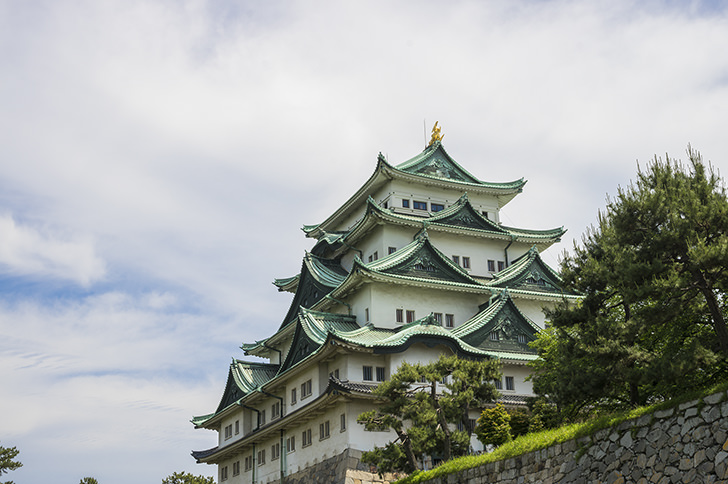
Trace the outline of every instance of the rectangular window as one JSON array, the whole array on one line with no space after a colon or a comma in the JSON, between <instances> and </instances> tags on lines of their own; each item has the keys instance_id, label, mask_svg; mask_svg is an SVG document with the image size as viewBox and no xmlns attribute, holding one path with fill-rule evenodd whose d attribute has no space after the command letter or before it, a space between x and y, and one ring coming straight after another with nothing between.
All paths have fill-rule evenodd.
<instances>
[{"instance_id":1,"label":"rectangular window","mask_svg":"<svg viewBox=\"0 0 728 484\"><path fill-rule=\"evenodd\" d=\"M236 476L240 474L240 461L235 461L237 462L233 463L232 470L233 476Z\"/></svg>"},{"instance_id":2,"label":"rectangular window","mask_svg":"<svg viewBox=\"0 0 728 484\"><path fill-rule=\"evenodd\" d=\"M498 261L498 271L502 271L505 267L505 265L504 261Z\"/></svg>"},{"instance_id":3,"label":"rectangular window","mask_svg":"<svg viewBox=\"0 0 728 484\"><path fill-rule=\"evenodd\" d=\"M415 311L413 310L407 310L406 313L406 322L409 323L413 322L415 319Z\"/></svg>"},{"instance_id":4,"label":"rectangular window","mask_svg":"<svg viewBox=\"0 0 728 484\"><path fill-rule=\"evenodd\" d=\"M502 381L501 379L497 379L493 381L495 382L494 383L495 387L497 390L501 390L502 388Z\"/></svg>"},{"instance_id":5,"label":"rectangular window","mask_svg":"<svg viewBox=\"0 0 728 484\"><path fill-rule=\"evenodd\" d=\"M402 207L405 208L409 208L410 206L410 201L406 199L403 199L402 202Z\"/></svg>"},{"instance_id":6,"label":"rectangular window","mask_svg":"<svg viewBox=\"0 0 728 484\"><path fill-rule=\"evenodd\" d=\"M320 424L320 440L323 440L329 438L330 434L330 425L328 420Z\"/></svg>"},{"instance_id":7,"label":"rectangular window","mask_svg":"<svg viewBox=\"0 0 728 484\"><path fill-rule=\"evenodd\" d=\"M489 216L487 211L482 211L483 216L486 218L488 218L488 216Z\"/></svg>"},{"instance_id":8,"label":"rectangular window","mask_svg":"<svg viewBox=\"0 0 728 484\"><path fill-rule=\"evenodd\" d=\"M276 443L271 446L271 460L277 460L280 456L280 443Z\"/></svg>"},{"instance_id":9,"label":"rectangular window","mask_svg":"<svg viewBox=\"0 0 728 484\"><path fill-rule=\"evenodd\" d=\"M365 321L368 323L370 320L369 312L369 308L365 308Z\"/></svg>"},{"instance_id":10,"label":"rectangular window","mask_svg":"<svg viewBox=\"0 0 728 484\"><path fill-rule=\"evenodd\" d=\"M372 370L372 366L363 366L363 380L366 381L372 381L373 379Z\"/></svg>"},{"instance_id":11,"label":"rectangular window","mask_svg":"<svg viewBox=\"0 0 728 484\"><path fill-rule=\"evenodd\" d=\"M454 315L452 314L446 314L445 317L445 327L449 328L453 328L454 326Z\"/></svg>"},{"instance_id":12,"label":"rectangular window","mask_svg":"<svg viewBox=\"0 0 728 484\"><path fill-rule=\"evenodd\" d=\"M258 466L261 466L265 464L265 449L258 451Z\"/></svg>"},{"instance_id":13,"label":"rectangular window","mask_svg":"<svg viewBox=\"0 0 728 484\"><path fill-rule=\"evenodd\" d=\"M308 397L312 394L312 380L310 379L305 382L301 384L301 398L302 400Z\"/></svg>"},{"instance_id":14,"label":"rectangular window","mask_svg":"<svg viewBox=\"0 0 728 484\"><path fill-rule=\"evenodd\" d=\"M281 406L280 402L276 402L276 403L272 405L271 410L272 410L271 415L271 419L275 419L280 417L280 414Z\"/></svg>"},{"instance_id":15,"label":"rectangular window","mask_svg":"<svg viewBox=\"0 0 728 484\"><path fill-rule=\"evenodd\" d=\"M373 262L373 255L369 255L368 257L368 261L369 263Z\"/></svg>"},{"instance_id":16,"label":"rectangular window","mask_svg":"<svg viewBox=\"0 0 728 484\"><path fill-rule=\"evenodd\" d=\"M403 309L396 309L396 322L401 323L403 322L403 318L404 314L403 313Z\"/></svg>"},{"instance_id":17,"label":"rectangular window","mask_svg":"<svg viewBox=\"0 0 728 484\"><path fill-rule=\"evenodd\" d=\"M453 262L458 265L460 264L460 257L456 255L453 255L452 258Z\"/></svg>"},{"instance_id":18,"label":"rectangular window","mask_svg":"<svg viewBox=\"0 0 728 484\"><path fill-rule=\"evenodd\" d=\"M346 414L341 414L340 417L340 431L342 432L346 430Z\"/></svg>"},{"instance_id":19,"label":"rectangular window","mask_svg":"<svg viewBox=\"0 0 728 484\"><path fill-rule=\"evenodd\" d=\"M259 427L265 425L266 421L266 417L265 410L263 410L258 413L258 425Z\"/></svg>"},{"instance_id":20,"label":"rectangular window","mask_svg":"<svg viewBox=\"0 0 728 484\"><path fill-rule=\"evenodd\" d=\"M470 257L464 256L462 258L462 267L468 269L471 267L470 264Z\"/></svg>"},{"instance_id":21,"label":"rectangular window","mask_svg":"<svg viewBox=\"0 0 728 484\"><path fill-rule=\"evenodd\" d=\"M491 272L495 272L495 261L493 260L489 260L487 261L488 271Z\"/></svg>"},{"instance_id":22,"label":"rectangular window","mask_svg":"<svg viewBox=\"0 0 728 484\"><path fill-rule=\"evenodd\" d=\"M292 388L294 389L291 389L291 404L295 404L297 401L297 396L296 394L297 392L296 388Z\"/></svg>"},{"instance_id":23,"label":"rectangular window","mask_svg":"<svg viewBox=\"0 0 728 484\"><path fill-rule=\"evenodd\" d=\"M517 335L518 343L524 344L527 343L527 338L525 334L519 334Z\"/></svg>"},{"instance_id":24,"label":"rectangular window","mask_svg":"<svg viewBox=\"0 0 728 484\"><path fill-rule=\"evenodd\" d=\"M431 211L432 212L437 212L442 210L445 208L443 204L430 203Z\"/></svg>"},{"instance_id":25,"label":"rectangular window","mask_svg":"<svg viewBox=\"0 0 728 484\"><path fill-rule=\"evenodd\" d=\"M376 381L381 382L385 380L385 367L376 367Z\"/></svg>"},{"instance_id":26,"label":"rectangular window","mask_svg":"<svg viewBox=\"0 0 728 484\"><path fill-rule=\"evenodd\" d=\"M229 425L224 428L224 436L225 440L230 439L232 436L232 425Z\"/></svg>"},{"instance_id":27,"label":"rectangular window","mask_svg":"<svg viewBox=\"0 0 728 484\"><path fill-rule=\"evenodd\" d=\"M311 433L311 429L307 429L306 431L303 431L302 436L302 447L306 447L311 445L312 441Z\"/></svg>"},{"instance_id":28,"label":"rectangular window","mask_svg":"<svg viewBox=\"0 0 728 484\"><path fill-rule=\"evenodd\" d=\"M425 202L417 201L413 201L413 208L417 210L427 210L427 203Z\"/></svg>"},{"instance_id":29,"label":"rectangular window","mask_svg":"<svg viewBox=\"0 0 728 484\"><path fill-rule=\"evenodd\" d=\"M220 480L223 481L227 480L228 478L228 468L229 467L225 466L220 469Z\"/></svg>"},{"instance_id":30,"label":"rectangular window","mask_svg":"<svg viewBox=\"0 0 728 484\"><path fill-rule=\"evenodd\" d=\"M244 469L246 472L251 470L253 465L253 457L251 456L246 456L244 460Z\"/></svg>"},{"instance_id":31,"label":"rectangular window","mask_svg":"<svg viewBox=\"0 0 728 484\"><path fill-rule=\"evenodd\" d=\"M238 435L239 433L239 420L236 420L235 423L235 435Z\"/></svg>"},{"instance_id":32,"label":"rectangular window","mask_svg":"<svg viewBox=\"0 0 728 484\"><path fill-rule=\"evenodd\" d=\"M441 313L433 313L433 314L435 321L442 325L443 321L443 314Z\"/></svg>"},{"instance_id":33,"label":"rectangular window","mask_svg":"<svg viewBox=\"0 0 728 484\"><path fill-rule=\"evenodd\" d=\"M287 438L286 443L287 452L290 453L295 451L295 436L290 436L292 437Z\"/></svg>"},{"instance_id":34,"label":"rectangular window","mask_svg":"<svg viewBox=\"0 0 728 484\"><path fill-rule=\"evenodd\" d=\"M339 369L335 369L335 370L329 373L329 376L334 378L339 379Z\"/></svg>"},{"instance_id":35,"label":"rectangular window","mask_svg":"<svg viewBox=\"0 0 728 484\"><path fill-rule=\"evenodd\" d=\"M388 254L392 254L397 251L396 247L388 247Z\"/></svg>"},{"instance_id":36,"label":"rectangular window","mask_svg":"<svg viewBox=\"0 0 728 484\"><path fill-rule=\"evenodd\" d=\"M510 376L506 376L505 378L506 386L506 390L515 390L514 377Z\"/></svg>"},{"instance_id":37,"label":"rectangular window","mask_svg":"<svg viewBox=\"0 0 728 484\"><path fill-rule=\"evenodd\" d=\"M375 251L373 254L373 259L374 261L378 260L378 251Z\"/></svg>"}]
</instances>

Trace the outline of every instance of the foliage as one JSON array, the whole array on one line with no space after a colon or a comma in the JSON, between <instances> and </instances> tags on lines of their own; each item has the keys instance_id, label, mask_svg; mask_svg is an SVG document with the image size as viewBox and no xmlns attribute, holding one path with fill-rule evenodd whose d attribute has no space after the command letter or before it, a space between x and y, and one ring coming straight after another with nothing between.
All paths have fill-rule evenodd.
<instances>
[{"instance_id":1,"label":"foliage","mask_svg":"<svg viewBox=\"0 0 728 484\"><path fill-rule=\"evenodd\" d=\"M196 476L190 473L184 472L176 472L162 480L162 484L215 484L214 478L200 475Z\"/></svg>"},{"instance_id":2,"label":"foliage","mask_svg":"<svg viewBox=\"0 0 728 484\"><path fill-rule=\"evenodd\" d=\"M85 477L80 480L80 484L98 484L98 480L92 477Z\"/></svg>"},{"instance_id":3,"label":"foliage","mask_svg":"<svg viewBox=\"0 0 728 484\"><path fill-rule=\"evenodd\" d=\"M485 445L490 445L499 446L513 439L512 438L510 423L511 416L500 403L495 406L496 407L484 409L481 414L476 427L475 432L479 440Z\"/></svg>"},{"instance_id":4,"label":"foliage","mask_svg":"<svg viewBox=\"0 0 728 484\"><path fill-rule=\"evenodd\" d=\"M13 460L18 456L19 452L16 447L12 447L8 448L0 446L0 475L19 468L22 467L23 464L18 461ZM9 481L4 484L13 484L12 481Z\"/></svg>"},{"instance_id":5,"label":"foliage","mask_svg":"<svg viewBox=\"0 0 728 484\"><path fill-rule=\"evenodd\" d=\"M466 454L469 450L469 430L468 413L471 408L477 408L495 399L498 395L492 382L500 376L499 364L494 361L475 361L459 359L453 356L441 356L439 360L426 365L403 363L388 381L382 382L373 392L382 402L377 408L361 414L357 420L368 431L392 429L398 438L382 447L363 454L362 461L376 465L380 472L412 472L418 468L417 457L423 454L439 456L446 461L452 457ZM465 420L464 431L450 429L453 424L461 423ZM448 376L450 381L442 385Z\"/></svg>"},{"instance_id":6,"label":"foliage","mask_svg":"<svg viewBox=\"0 0 728 484\"><path fill-rule=\"evenodd\" d=\"M722 181L710 166L705 167L699 154L689 148L690 165L686 167L674 160L655 159L627 188L619 188L616 198L608 201L605 211L599 214L597 226L590 229L571 254L565 254L560 267L565 289L581 293L585 297L577 304L562 303L547 315L553 327L541 333L534 345L541 357L533 365L534 392L549 397L566 419L582 418L589 411L642 405L667 398L687 389L706 385L725 377L728 352L728 333L724 316L728 278L728 201Z\"/></svg>"},{"instance_id":7,"label":"foliage","mask_svg":"<svg viewBox=\"0 0 728 484\"><path fill-rule=\"evenodd\" d=\"M529 432L530 425L531 419L527 412L520 410L509 412L510 418L510 427L511 433L513 438L523 435Z\"/></svg>"}]
</instances>

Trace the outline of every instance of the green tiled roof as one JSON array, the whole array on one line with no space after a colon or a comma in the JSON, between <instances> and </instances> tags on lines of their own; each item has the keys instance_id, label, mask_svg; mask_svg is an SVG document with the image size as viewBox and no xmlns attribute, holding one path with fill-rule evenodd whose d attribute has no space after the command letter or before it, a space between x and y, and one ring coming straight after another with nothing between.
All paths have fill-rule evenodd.
<instances>
[{"instance_id":1,"label":"green tiled roof","mask_svg":"<svg viewBox=\"0 0 728 484\"><path fill-rule=\"evenodd\" d=\"M515 294L536 295L558 295L566 297L579 297L575 294L564 293L562 287L562 281L558 273L546 264L541 257L535 245L529 251L513 261L507 268L493 275L493 280L487 283L488 287L496 289L506 288Z\"/></svg>"},{"instance_id":2,"label":"green tiled roof","mask_svg":"<svg viewBox=\"0 0 728 484\"><path fill-rule=\"evenodd\" d=\"M424 282L436 282L446 284L454 284L472 286L482 286L482 284L474 279L464 270L432 245L426 231L422 231L413 242L391 254L372 262L365 264L357 258L354 265L356 270Z\"/></svg>"},{"instance_id":3,"label":"green tiled roof","mask_svg":"<svg viewBox=\"0 0 728 484\"><path fill-rule=\"evenodd\" d=\"M338 260L331 260L319 257L307 252L304 257L295 294L288 311L280 327L282 328L290 324L297 315L300 307L310 308L342 283L346 278L348 274L341 266Z\"/></svg>"},{"instance_id":4,"label":"green tiled roof","mask_svg":"<svg viewBox=\"0 0 728 484\"><path fill-rule=\"evenodd\" d=\"M511 238L525 243L545 242L552 243L558 241L565 232L563 227L544 230L533 230L508 227L497 224L486 217L473 207L468 198L466 193L461 196L459 200L443 210L433 213L428 217L423 217L398 213L382 208L370 197L367 201L367 208L364 216L344 237L345 241L352 238L356 238L366 233L372 224L381 223L374 220L386 220L393 223L399 223L412 226L432 228L434 230L452 228L460 229L475 233L503 238Z\"/></svg>"},{"instance_id":5,"label":"green tiled roof","mask_svg":"<svg viewBox=\"0 0 728 484\"><path fill-rule=\"evenodd\" d=\"M535 357L536 352L527 345L528 341L533 341L539 330L536 324L523 314L513 302L507 290L505 290L485 308L469 320L452 330L453 334L467 343L485 351L496 351L514 354L523 353ZM491 334L496 331L500 334L498 340L491 339ZM519 343L518 335L525 337L525 341Z\"/></svg>"},{"instance_id":6,"label":"green tiled roof","mask_svg":"<svg viewBox=\"0 0 728 484\"><path fill-rule=\"evenodd\" d=\"M436 141L422 152L414 157L394 167L400 171L415 175L432 178L444 179L461 183L485 186L496 188L520 190L526 182L523 178L514 181L502 183L492 182L485 182L477 178L471 174L461 166L446 152L441 142Z\"/></svg>"},{"instance_id":7,"label":"green tiled roof","mask_svg":"<svg viewBox=\"0 0 728 484\"><path fill-rule=\"evenodd\" d=\"M486 182L478 179L464 169L450 157L438 141L413 158L395 167L389 164L381 153L378 157L376 169L367 181L340 207L321 224L303 225L303 230L308 237L320 238L332 230L342 230L341 224L354 210L358 210L370 194L375 192L395 178L410 182L442 187L452 190L467 191L491 194L499 199L501 207L521 191L526 182L523 178L509 182Z\"/></svg>"}]
</instances>

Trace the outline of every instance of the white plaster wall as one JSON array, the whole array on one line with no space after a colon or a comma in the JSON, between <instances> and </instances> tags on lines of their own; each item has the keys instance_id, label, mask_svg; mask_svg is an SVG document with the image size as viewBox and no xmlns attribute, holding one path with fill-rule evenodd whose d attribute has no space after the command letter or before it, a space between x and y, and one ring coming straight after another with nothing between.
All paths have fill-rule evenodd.
<instances>
[{"instance_id":1,"label":"white plaster wall","mask_svg":"<svg viewBox=\"0 0 728 484\"><path fill-rule=\"evenodd\" d=\"M220 447L229 445L243 437L245 433L244 424L244 410L241 406L236 411L227 418L222 420L220 429L218 433L218 444ZM231 438L225 440L225 427L231 424L233 433ZM239 429L240 431L236 436L235 431L235 421L239 421Z\"/></svg>"},{"instance_id":2,"label":"white plaster wall","mask_svg":"<svg viewBox=\"0 0 728 484\"><path fill-rule=\"evenodd\" d=\"M527 395L533 395L532 382L525 380L530 374L530 367L523 365L515 365L505 363L502 368L503 377L502 380L502 389L499 391L505 396L510 394ZM506 390L505 379L506 376L514 376L515 389L512 391Z\"/></svg>"},{"instance_id":3,"label":"white plaster wall","mask_svg":"<svg viewBox=\"0 0 728 484\"><path fill-rule=\"evenodd\" d=\"M286 413L290 413L308 404L321 394L321 382L319 382L319 369L318 365L311 365L304 372L300 373L294 378L292 378L287 382L285 399L286 405ZM312 394L304 399L301 398L301 384L309 379L312 379ZM297 397L295 405L291 403L290 394L292 388L296 388ZM323 383L325 388L326 382Z\"/></svg>"},{"instance_id":4,"label":"white plaster wall","mask_svg":"<svg viewBox=\"0 0 728 484\"><path fill-rule=\"evenodd\" d=\"M378 354L354 353L347 358L345 369L349 380L357 382L363 382L363 366L382 367L388 368L389 366L388 361L389 359L387 355ZM385 369L385 378L389 379L389 371ZM373 368L373 379L376 380L376 373Z\"/></svg>"},{"instance_id":5,"label":"white plaster wall","mask_svg":"<svg viewBox=\"0 0 728 484\"><path fill-rule=\"evenodd\" d=\"M406 310L415 310L415 319L423 318L433 312L443 313L443 326L444 324L444 314L454 314L454 327L458 326L478 312L478 306L488 300L489 296L451 291L415 288L409 286L382 284L371 284L370 315L375 326L393 328L406 323ZM396 308L404 309L404 323L396 323Z\"/></svg>"},{"instance_id":6,"label":"white plaster wall","mask_svg":"<svg viewBox=\"0 0 728 484\"><path fill-rule=\"evenodd\" d=\"M442 346L429 347L421 343L417 343L410 346L405 352L390 354L390 367L392 372L395 372L401 365L405 361L411 364L421 363L426 364L437 360L441 354L452 354L449 348Z\"/></svg>"},{"instance_id":7,"label":"white plaster wall","mask_svg":"<svg viewBox=\"0 0 728 484\"><path fill-rule=\"evenodd\" d=\"M543 310L544 307L553 307L554 303L521 298L513 297L513 301L521 312L535 323L537 324L540 329L545 329L545 316Z\"/></svg>"}]
</instances>

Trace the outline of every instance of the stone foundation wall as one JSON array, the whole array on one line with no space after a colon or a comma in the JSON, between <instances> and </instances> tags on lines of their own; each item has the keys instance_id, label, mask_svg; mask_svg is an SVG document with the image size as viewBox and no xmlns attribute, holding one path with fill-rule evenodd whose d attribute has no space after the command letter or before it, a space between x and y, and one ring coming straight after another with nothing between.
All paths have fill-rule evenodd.
<instances>
[{"instance_id":1,"label":"stone foundation wall","mask_svg":"<svg viewBox=\"0 0 728 484\"><path fill-rule=\"evenodd\" d=\"M385 474L382 478L376 473L369 472L369 465L360 462L362 452L354 449L348 449L337 456L332 457L312 466L283 478L282 484L389 484L400 476Z\"/></svg>"},{"instance_id":2,"label":"stone foundation wall","mask_svg":"<svg viewBox=\"0 0 728 484\"><path fill-rule=\"evenodd\" d=\"M426 481L427 484L451 484L596 483L620 484L627 483L728 483L728 397L724 391L707 397L682 404L677 407L626 421L613 428L601 430L592 436L570 441L545 449L509 459L488 464L444 477Z\"/></svg>"}]
</instances>

